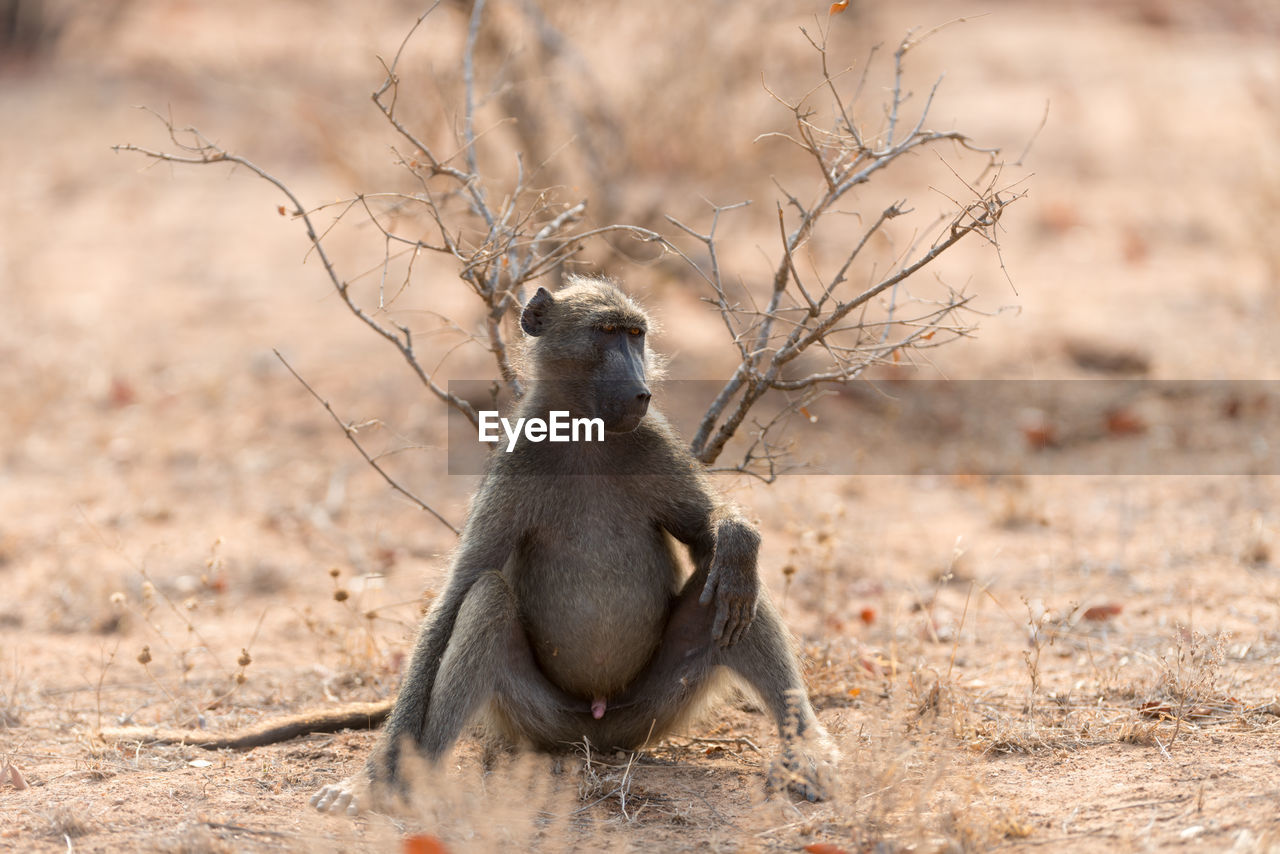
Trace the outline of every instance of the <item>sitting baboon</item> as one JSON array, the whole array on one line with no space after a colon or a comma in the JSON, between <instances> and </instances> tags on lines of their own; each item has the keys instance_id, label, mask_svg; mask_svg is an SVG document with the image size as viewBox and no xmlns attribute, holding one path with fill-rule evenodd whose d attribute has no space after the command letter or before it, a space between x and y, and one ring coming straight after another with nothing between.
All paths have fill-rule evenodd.
<instances>
[{"instance_id":1,"label":"sitting baboon","mask_svg":"<svg viewBox=\"0 0 1280 854\"><path fill-rule=\"evenodd\" d=\"M322 788L310 802L321 810L356 812L357 793L370 785L399 783L401 750L407 746L430 760L439 759L482 711L490 725L509 740L550 750L586 741L600 749L634 749L662 737L700 708L721 670L731 671L760 697L788 741L783 766L791 785L812 799L822 795L816 763L797 749L801 736L830 749L812 711L788 633L757 576L758 533L734 506L715 494L702 468L651 402L645 373L653 358L645 343L649 320L640 307L609 282L578 278L554 295L540 288L522 310L529 386L516 415L545 418L554 410L604 420L603 442L534 442L522 437L510 453L498 445L475 497L445 588L426 617L386 728L362 775ZM686 581L674 551L674 540L687 547L694 570Z\"/></svg>"}]
</instances>

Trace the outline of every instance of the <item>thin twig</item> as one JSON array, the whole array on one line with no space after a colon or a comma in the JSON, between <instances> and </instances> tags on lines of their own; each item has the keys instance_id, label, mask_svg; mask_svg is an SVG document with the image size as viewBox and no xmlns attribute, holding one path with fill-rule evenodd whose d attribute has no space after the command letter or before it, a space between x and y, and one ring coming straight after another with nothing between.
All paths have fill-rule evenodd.
<instances>
[{"instance_id":1,"label":"thin twig","mask_svg":"<svg viewBox=\"0 0 1280 854\"><path fill-rule=\"evenodd\" d=\"M860 234L834 274L825 275L814 265L817 285L800 282L795 255L814 236L817 225L853 191L910 154L946 143L987 156L986 171L997 167L998 150L979 146L959 131L937 131L926 128L941 79L934 81L917 115L908 120L903 111L912 94L904 88L906 56L925 39L960 18L920 34L910 30L893 53L890 85L885 107L886 126L876 142L865 141L850 109L866 85L870 57L850 99L843 96L836 80L850 70L831 71L824 30L819 38L803 33L819 56L820 82L796 100L785 99L765 86L765 92L791 112L795 130L762 135L780 137L803 150L822 176L819 195L807 204L779 184L787 208L796 214L788 232L782 203L778 203L781 255L774 266L766 304L758 308L736 305L727 300L717 259L714 226L705 234L668 216L669 221L707 247L708 266L694 268L714 293L707 301L717 307L741 357L739 365L721 387L698 424L691 445L694 456L711 467L770 389L794 393L769 420L751 419L757 427L740 463L719 469L751 474L770 482L775 476L782 447L768 437L809 400L809 393L823 384L850 382L869 367L917 348L933 347L970 333L972 327L952 318L968 306L970 297L956 293L905 320L900 318L903 298L917 304L923 301L904 293L904 283L959 242L975 232L993 245L1004 271L997 235L1002 210L1021 196L994 189L994 181L981 189L965 182L974 200L959 204L951 219L939 218L931 239L919 230L895 256L886 272L870 275L860 292L842 299L838 291L874 236L887 234L889 221L913 212L904 199L890 205ZM828 365L785 378L782 370L806 352L822 353ZM867 315L869 305L883 294L889 298L882 317ZM808 102L825 90L831 106L821 110ZM817 125L815 116L834 115L830 128Z\"/></svg>"},{"instance_id":2,"label":"thin twig","mask_svg":"<svg viewBox=\"0 0 1280 854\"><path fill-rule=\"evenodd\" d=\"M308 239L320 260L333 286L350 312L376 333L394 345L423 384L437 397L463 414L473 425L478 423L478 416L471 404L438 385L417 360L409 330L401 325L396 331L386 328L366 312L353 300L348 283L339 276L308 213L291 189L280 180L246 158L228 153L207 140L194 128L184 129L194 137L195 145L178 143L184 150L193 152L193 156L181 156L128 144L114 146L112 150L136 152L159 161L201 165L225 162L242 166L273 185L286 196L292 206L292 215L303 222ZM177 142L175 126L167 119L157 113L150 111L166 124L172 138Z\"/></svg>"},{"instance_id":3,"label":"thin twig","mask_svg":"<svg viewBox=\"0 0 1280 854\"><path fill-rule=\"evenodd\" d=\"M456 535L460 535L461 531L434 509L398 483L365 450L355 436L355 429L340 418L326 399L320 396L297 372L287 361L278 350L273 349L273 353L302 386L319 402L330 416L342 429L343 433L364 459L392 488L429 513Z\"/></svg>"}]
</instances>

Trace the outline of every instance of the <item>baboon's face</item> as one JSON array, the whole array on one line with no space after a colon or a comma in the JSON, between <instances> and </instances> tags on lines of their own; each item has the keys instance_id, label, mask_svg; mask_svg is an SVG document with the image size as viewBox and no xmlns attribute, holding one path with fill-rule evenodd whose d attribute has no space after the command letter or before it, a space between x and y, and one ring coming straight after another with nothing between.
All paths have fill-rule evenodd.
<instances>
[{"instance_id":1,"label":"baboon's face","mask_svg":"<svg viewBox=\"0 0 1280 854\"><path fill-rule=\"evenodd\" d=\"M553 295L541 288L524 308L520 323L526 334L538 339L533 349L535 378L557 403L571 408L575 417L602 418L606 432L621 433L633 431L646 414L651 396L646 380L645 338L649 327L646 316L618 290L605 282L585 281Z\"/></svg>"}]
</instances>

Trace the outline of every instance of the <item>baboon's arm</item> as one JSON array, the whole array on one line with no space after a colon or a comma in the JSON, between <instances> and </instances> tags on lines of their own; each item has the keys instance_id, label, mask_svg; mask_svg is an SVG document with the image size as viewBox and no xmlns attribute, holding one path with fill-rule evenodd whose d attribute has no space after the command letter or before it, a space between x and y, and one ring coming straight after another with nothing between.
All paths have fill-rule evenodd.
<instances>
[{"instance_id":1,"label":"baboon's arm","mask_svg":"<svg viewBox=\"0 0 1280 854\"><path fill-rule=\"evenodd\" d=\"M714 601L716 606L716 616L712 631L713 638L724 648L736 644L756 616L759 582L757 559L761 540L758 533L733 505L721 504L712 515L712 526L715 533L715 542L708 579L699 600L700 604L707 605Z\"/></svg>"},{"instance_id":2,"label":"baboon's arm","mask_svg":"<svg viewBox=\"0 0 1280 854\"><path fill-rule=\"evenodd\" d=\"M715 603L716 613L711 635L721 647L728 647L738 642L755 616L759 589L757 558L760 541L759 534L735 505L716 496L702 473L693 469L678 488L669 490L672 500L662 524L669 533L689 548L691 558L696 568L709 567L708 577L698 602L704 605Z\"/></svg>"}]
</instances>

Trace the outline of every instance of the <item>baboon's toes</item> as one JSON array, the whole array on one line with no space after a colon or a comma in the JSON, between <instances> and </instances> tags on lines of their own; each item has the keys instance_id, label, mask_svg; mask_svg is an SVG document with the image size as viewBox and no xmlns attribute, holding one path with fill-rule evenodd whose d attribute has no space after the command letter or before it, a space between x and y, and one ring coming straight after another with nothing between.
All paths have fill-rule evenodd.
<instances>
[{"instance_id":1,"label":"baboon's toes","mask_svg":"<svg viewBox=\"0 0 1280 854\"><path fill-rule=\"evenodd\" d=\"M776 793L784 791L791 795L801 797L810 802L816 802L828 800L830 796L829 789L815 777L791 770L775 769L769 776L767 784L770 792Z\"/></svg>"},{"instance_id":2,"label":"baboon's toes","mask_svg":"<svg viewBox=\"0 0 1280 854\"><path fill-rule=\"evenodd\" d=\"M829 800L831 796L830 788L815 778L813 779L803 779L792 782L788 789L791 793L802 797L811 802L817 802Z\"/></svg>"},{"instance_id":3,"label":"baboon's toes","mask_svg":"<svg viewBox=\"0 0 1280 854\"><path fill-rule=\"evenodd\" d=\"M309 802L311 806L322 812L326 812L335 814L344 812L350 816L356 816L359 812L358 800L352 784L349 780L334 784L326 785L313 795Z\"/></svg>"},{"instance_id":4,"label":"baboon's toes","mask_svg":"<svg viewBox=\"0 0 1280 854\"><path fill-rule=\"evenodd\" d=\"M767 777L767 786L770 792L784 792L801 797L810 802L826 801L833 797L835 772L835 765L829 761L815 759L799 751L788 751L773 761Z\"/></svg>"}]
</instances>

